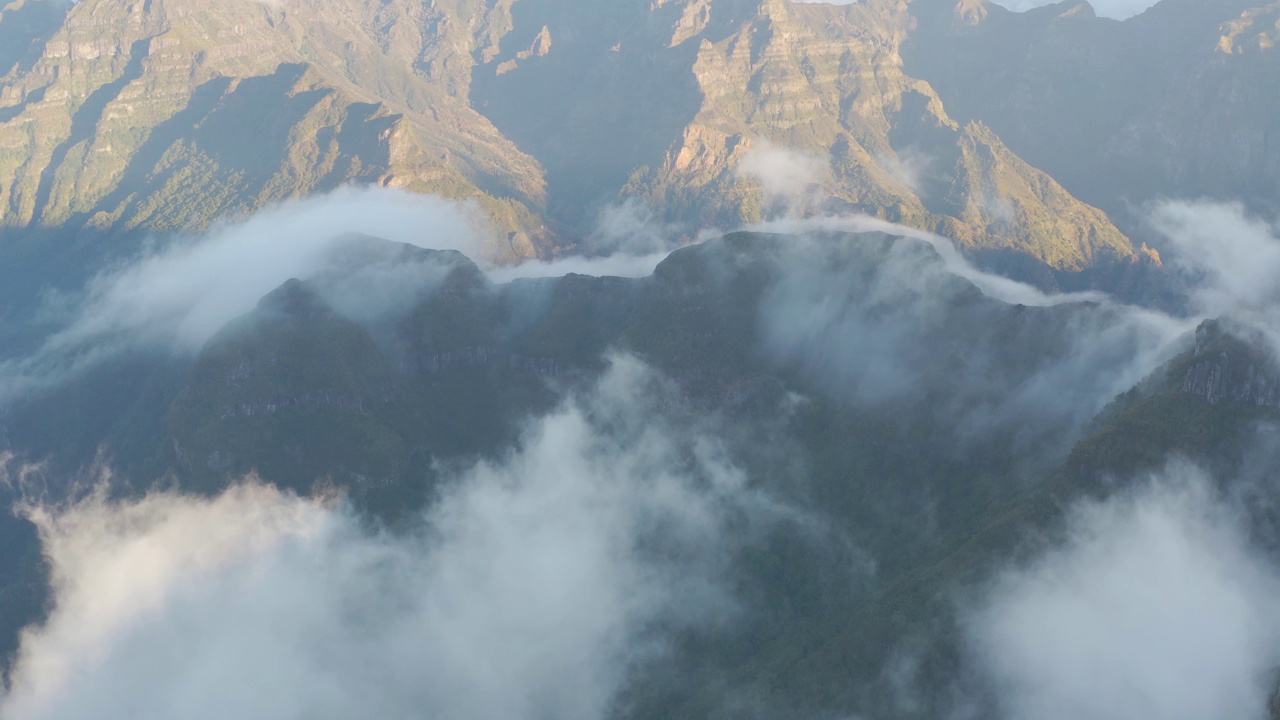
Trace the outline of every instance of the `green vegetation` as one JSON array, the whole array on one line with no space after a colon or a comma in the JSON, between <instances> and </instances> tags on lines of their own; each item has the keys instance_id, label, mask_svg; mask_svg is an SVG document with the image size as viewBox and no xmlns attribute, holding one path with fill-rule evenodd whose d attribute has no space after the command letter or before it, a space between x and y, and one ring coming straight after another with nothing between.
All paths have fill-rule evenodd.
<instances>
[{"instance_id":1,"label":"green vegetation","mask_svg":"<svg viewBox=\"0 0 1280 720\"><path fill-rule=\"evenodd\" d=\"M1056 537L1066 508L1077 498L1103 496L1176 454L1228 469L1239 460L1256 422L1278 419L1276 408L1243 402L1262 377L1277 378L1249 343L1214 325L1202 329L1198 345L1116 400L1086 428L1044 412L999 414L1010 392L1072 356L1075 332L1104 309L1088 305L1030 308L1001 304L945 271L926 243L880 235L828 236L812 243L784 236L740 234L675 252L647 279L573 277L493 285L461 255L405 249L404 258L430 258L447 268L441 280L390 325L362 326L337 314L316 286L291 280L214 338L190 365L146 357L96 371L84 384L47 394L11 416L13 444L46 449L54 474L94 462L106 437L120 492L139 492L157 477L209 494L250 472L298 492L344 492L379 521L393 523L433 498L440 469L507 452L526 421L599 378L610 347L636 354L673 384L660 421L714 433L751 482L798 511L805 520L784 521L746 544L732 562L747 611L733 631L683 635L675 661L687 682L671 681L662 668L643 669L628 700L636 716L660 709L667 717L721 716L724 693L750 692L784 717L895 710L880 674L905 644L918 644L922 683L956 673L960 659L952 642L955 592L980 584L995 567ZM776 348L763 312L805 286L841 293L845 319L876 338L875 322L893 322L897 346L842 354L845 366L872 365L884 351L910 379L906 392L871 394L846 372ZM1185 380L1205 361L1235 367L1207 398ZM131 403L115 402L110 393L144 377L149 391ZM922 714L945 709L946 697L922 697ZM26 603L20 582L0 594ZM841 342L835 325L822 336L827 343ZM85 417L86 397L98 416Z\"/></svg>"}]
</instances>

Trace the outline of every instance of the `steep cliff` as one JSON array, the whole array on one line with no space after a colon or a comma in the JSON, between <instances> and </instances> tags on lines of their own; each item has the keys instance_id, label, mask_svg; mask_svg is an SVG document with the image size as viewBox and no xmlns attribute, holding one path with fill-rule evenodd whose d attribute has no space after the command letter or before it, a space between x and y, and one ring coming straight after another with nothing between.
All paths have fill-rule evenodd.
<instances>
[{"instance_id":1,"label":"steep cliff","mask_svg":"<svg viewBox=\"0 0 1280 720\"><path fill-rule=\"evenodd\" d=\"M1220 322L1205 322L1197 329L1195 346L1187 362L1181 391L1203 399L1211 405L1230 403L1280 410L1280 373L1264 346L1241 339L1225 330Z\"/></svg>"},{"instance_id":2,"label":"steep cliff","mask_svg":"<svg viewBox=\"0 0 1280 720\"><path fill-rule=\"evenodd\" d=\"M1134 256L1131 245L1102 212L1075 199L1051 178L1018 158L985 125L953 121L929 84L904 72L900 49L913 27L905 1L879 0L842 6L771 0L711 2L700 0L613 4L576 15L565 0L525 0L514 7L510 45L476 72L477 107L547 167L553 206L578 209L625 195L638 195L664 211L666 219L692 229L756 221L784 209L793 213L838 210L867 213L953 237L969 248L1024 253L1052 268L1070 271ZM536 103L538 97L557 97L560 102Z\"/></svg>"},{"instance_id":3,"label":"steep cliff","mask_svg":"<svg viewBox=\"0 0 1280 720\"><path fill-rule=\"evenodd\" d=\"M539 226L534 213L542 194L538 168L467 104L466 78L472 34L451 9L403 4L301 0L280 5L237 0L212 5L184 0L94 0L63 6L64 18L50 18L52 3L14 2L2 9L0 29L43 21L51 31L36 35L30 47L5 57L0 80L0 199L5 225L166 231L200 229L216 219L241 216L265 204L329 189L348 182L374 183L479 200L509 231L521 233L503 253L526 257L536 251L529 233Z\"/></svg>"},{"instance_id":4,"label":"steep cliff","mask_svg":"<svg viewBox=\"0 0 1280 720\"><path fill-rule=\"evenodd\" d=\"M987 123L1015 153L1054 176L1073 194L1106 210L1126 231L1141 232L1143 205L1157 198L1210 198L1243 202L1268 216L1280 212L1280 154L1271 136L1280 112L1275 100L1280 81L1274 42L1277 7L1257 0L1164 0L1140 15L1121 22L1096 16L1086 2L1064 2L1016 14L986 0L914 0L910 8L918 27L904 49L907 70L930 81L956 117Z\"/></svg>"},{"instance_id":5,"label":"steep cliff","mask_svg":"<svg viewBox=\"0 0 1280 720\"><path fill-rule=\"evenodd\" d=\"M1115 224L1137 233L1132 207L1159 194L1242 198L1258 209L1271 207L1280 173L1270 142L1274 7L1253 0L1167 1L1124 23L1097 18L1087 4L1067 3L1014 14L984 0L873 0L843 5L775 0L623 0L605 4L566 0L451 0L424 5L398 1L291 0L269 4L237 0L206 7L191 0L89 0L74 4L12 0L0 14L0 199L5 227L161 231L201 228L216 217L242 215L268 203L358 181L475 199L495 222L494 255L511 259L577 246L590 237L602 207L631 198L643 201L688 238L708 226L727 228L785 212L859 211L952 237L980 257L1029 280L1146 262Z\"/></svg>"}]
</instances>

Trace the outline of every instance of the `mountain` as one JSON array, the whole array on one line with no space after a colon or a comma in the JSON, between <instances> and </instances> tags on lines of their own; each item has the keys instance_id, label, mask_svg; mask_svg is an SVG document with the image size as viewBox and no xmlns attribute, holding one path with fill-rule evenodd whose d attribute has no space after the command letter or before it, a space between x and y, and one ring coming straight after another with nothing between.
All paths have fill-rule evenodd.
<instances>
[{"instance_id":1,"label":"mountain","mask_svg":"<svg viewBox=\"0 0 1280 720\"><path fill-rule=\"evenodd\" d=\"M908 70L928 78L956 117L989 125L1020 157L1049 173L1078 198L1101 207L1128 232L1140 232L1143 205L1162 198L1211 199L1242 202L1265 217L1277 214L1277 155L1270 136L1277 119L1274 97L1277 79L1273 36L1277 7L1254 0L1166 0L1124 23L1096 16L1085 2L1063 2L1016 14L985 0L918 0L911 6L919 27L902 53Z\"/></svg>"},{"instance_id":2,"label":"mountain","mask_svg":"<svg viewBox=\"0 0 1280 720\"><path fill-rule=\"evenodd\" d=\"M154 355L130 372L157 389L142 411L126 403L92 403L108 410L99 430L72 444L58 428L85 425L81 384L52 390L11 411L7 434L14 446L62 465L66 474L100 456L105 439L120 478L170 477L188 490L213 493L250 471L303 492L338 486L376 513L392 517L422 504L436 492L434 467L503 451L528 417L547 411L559 396L591 385L603 370L602 353L611 346L632 354L674 381L679 397L700 415L725 418L727 443L752 478L828 521L876 563L878 583L889 588L947 556L991 510L1022 494L1022 474L1047 474L1064 459L1103 395L1055 412L1036 410L1042 396L1023 392L1042 383L1112 371L1138 340L1133 334L1096 344L1090 359L1077 359L1074 334L1118 322L1111 309L1086 304L1038 308L1001 303L947 271L940 256L925 242L876 234L806 238L741 234L676 252L645 279L568 277L493 285L465 257L403 248L389 253L404 263L428 260L444 271L410 310L387 323L358 323L336 312L323 285L290 281L212 339L189 363ZM760 602L790 609L758 629L769 641L745 655L730 640L684 659L706 672L810 684L767 658L791 656L827 633L830 613L869 600L822 583L828 555L785 533L761 550L763 566L742 572L769 590ZM790 317L835 288L838 313L798 336ZM862 676L883 660L884 646L862 636L846 641L861 651L854 666L842 660L829 671ZM662 685L650 700L695 715L701 690ZM82 385L125 388L119 366L106 366ZM891 625L874 613L847 630L876 637ZM847 707L851 697L823 696L814 708ZM792 558L788 569L766 560L776 551ZM387 257L387 251L361 251L358 239L352 256ZM902 531L921 522L934 529L921 535Z\"/></svg>"},{"instance_id":3,"label":"mountain","mask_svg":"<svg viewBox=\"0 0 1280 720\"><path fill-rule=\"evenodd\" d=\"M1168 359L1142 380L1140 358L1154 339L1119 306L1082 302L1036 307L996 300L950 270L928 242L876 233L794 236L741 233L676 251L645 278L569 276L495 283L458 253L422 250L367 238L348 238L341 272L360 279L363 267L430 268L416 292L390 314L354 313L334 279L289 280L188 358L145 350L8 408L0 433L23 456L45 458L46 478L77 477L77 468L110 462L118 494L137 495L159 479L192 493L215 494L249 473L302 493L344 494L379 521L393 525L442 493L440 472L454 464L503 457L529 421L600 382L613 351L635 357L673 383L650 422L708 422L748 481L806 517L754 539L731 566L751 610L732 632L684 638L668 667L637 670L628 713L702 717L731 689L776 688L766 704L789 717L876 711L890 704L893 689L880 674L900 645L926 625L938 630L922 651L924 687L937 689L957 673L949 593L958 584L977 582L1031 537L1051 537L1072 501L1119 492L1115 478L1135 477L1175 454L1237 468L1258 424L1280 420L1280 374L1258 341L1228 323L1207 323L1166 352ZM0 595L24 619L41 606L29 587L41 566L27 554ZM11 517L4 530L34 548L32 531ZM946 694L919 700L942 717ZM57 496L73 489L50 480L44 491ZM873 565L874 583L847 573Z\"/></svg>"},{"instance_id":4,"label":"mountain","mask_svg":"<svg viewBox=\"0 0 1280 720\"><path fill-rule=\"evenodd\" d=\"M652 4L629 0L584 10L569 0L440 3L234 0L212 9L186 0L94 0L70 4L14 1L0 11L0 32L26 42L7 43L0 80L0 193L6 227L153 233L196 230L280 200L313 194L347 183L376 183L477 201L494 223L493 256L509 260L588 246L600 208L629 199L653 206L662 222L690 239L705 227L729 228L788 211L866 213L943 234L1042 283L1095 268L1137 263L1143 257L1101 211L1078 200L1052 177L1011 151L991 120L953 117L927 78L907 72L902 57L916 22L906 2L883 0L839 6L771 0L682 0Z\"/></svg>"},{"instance_id":5,"label":"mountain","mask_svg":"<svg viewBox=\"0 0 1280 720\"><path fill-rule=\"evenodd\" d=\"M507 257L531 256L537 222L531 211L542 191L536 163L518 150L467 104L469 49L474 40L458 8L385 3L305 2L281 6L241 0L211 6L190 1L53 3L18 0L0 11L0 32L33 35L29 44L7 43L0 92L0 195L6 225L164 232L205 228L215 219L242 216L268 203L324 191L349 182L376 183L453 197L475 197L500 223L514 231Z\"/></svg>"},{"instance_id":6,"label":"mountain","mask_svg":"<svg viewBox=\"0 0 1280 720\"><path fill-rule=\"evenodd\" d=\"M1148 209L1165 197L1238 201L1252 214L1278 215L1273 130L1280 5L1269 0L1164 0L1125 22L1100 17L1082 0L1012 12L988 0L864 0L842 4L785 0L0 0L0 504L0 631L0 717L155 717L199 707L207 714L493 717L690 718L1242 717L1280 714L1280 484L1280 362L1276 355L1275 237L1206 238L1198 273L1186 257L1164 268ZM489 243L462 251L428 220L391 240L329 228L354 184L446 197ZM234 223L277 203L311 197L293 208L309 222Z\"/></svg>"},{"instance_id":7,"label":"mountain","mask_svg":"<svg viewBox=\"0 0 1280 720\"><path fill-rule=\"evenodd\" d=\"M1270 143L1274 7L1247 0L1167 1L1124 23L1097 17L1086 4L1063 3L1016 14L984 0L874 0L846 5L765 0L622 1L584 11L572 0L434 3L234 0L212 9L185 0L52 2L12 1L0 11L0 68L0 195L8 237L37 230L162 233L202 229L218 218L243 216L264 205L352 183L376 183L477 201L494 224L491 254L505 260L589 249L601 208L628 200L650 206L670 232L690 239L706 227L729 228L786 212L858 212L946 235L986 263L1042 285L1124 287L1111 279L1128 267L1160 265L1125 235L1153 240L1138 211L1156 197L1244 200L1255 211L1272 214L1277 180Z\"/></svg>"},{"instance_id":8,"label":"mountain","mask_svg":"<svg viewBox=\"0 0 1280 720\"><path fill-rule=\"evenodd\" d=\"M588 208L622 193L648 199L670 221L696 228L758 221L772 210L740 172L756 153L780 147L799 155L792 163L817 165L793 181L799 194L817 185L828 209L872 214L953 237L969 248L1022 252L1053 268L1074 271L1134 256L1131 246L1102 213L1075 200L1052 179L1015 156L982 124L953 121L928 83L904 73L900 53L910 18L901 2L873 2L839 6L770 0L753 2L674 2L654 6L615 4L581 14L578 3L540 1L517 4L511 46L477 70L473 96L484 113L546 166L553 207ZM784 156L770 166L766 156L766 175L795 173Z\"/></svg>"}]
</instances>

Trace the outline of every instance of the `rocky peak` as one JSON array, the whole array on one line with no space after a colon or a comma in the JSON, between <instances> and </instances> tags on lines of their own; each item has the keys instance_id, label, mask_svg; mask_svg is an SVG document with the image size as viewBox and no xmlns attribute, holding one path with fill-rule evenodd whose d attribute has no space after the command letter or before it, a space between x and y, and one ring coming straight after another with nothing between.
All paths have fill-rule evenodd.
<instances>
[{"instance_id":1,"label":"rocky peak","mask_svg":"<svg viewBox=\"0 0 1280 720\"><path fill-rule=\"evenodd\" d=\"M1280 40L1280 2L1274 2L1267 5L1246 10L1237 18L1221 25L1221 35L1218 45L1219 51L1226 54L1239 54L1251 52L1262 52L1275 47Z\"/></svg>"},{"instance_id":2,"label":"rocky peak","mask_svg":"<svg viewBox=\"0 0 1280 720\"><path fill-rule=\"evenodd\" d=\"M977 25L987 18L990 10L988 0L959 0L955 4L953 12L956 20L959 24L969 26Z\"/></svg>"},{"instance_id":3,"label":"rocky peak","mask_svg":"<svg viewBox=\"0 0 1280 720\"><path fill-rule=\"evenodd\" d=\"M1203 323L1196 329L1194 346L1187 361L1181 391L1203 398L1212 405L1223 403L1236 403L1276 409L1280 407L1280 369L1268 350L1260 341L1249 339L1249 333L1233 329L1225 320L1211 320Z\"/></svg>"},{"instance_id":4,"label":"rocky peak","mask_svg":"<svg viewBox=\"0 0 1280 720\"><path fill-rule=\"evenodd\" d=\"M351 182L391 185L423 192L476 198L506 230L528 237L538 225L528 207L538 202L537 169L468 104L473 28L455 18L448 3L431 4L295 0L279 4L234 0L210 4L184 0L84 0L69 7L52 32L33 35L31 59L0 78L0 201L6 225L163 231L201 229L214 219L241 216L269 203L323 191ZM24 25L18 2L0 13L0 40ZM537 250L517 236L506 251L528 255ZM0 49L0 64L13 57L22 53Z\"/></svg>"},{"instance_id":5,"label":"rocky peak","mask_svg":"<svg viewBox=\"0 0 1280 720\"><path fill-rule=\"evenodd\" d=\"M311 286L294 277L260 299L257 307L259 312L268 314L294 322L307 322L329 320L337 317L334 311Z\"/></svg>"}]
</instances>

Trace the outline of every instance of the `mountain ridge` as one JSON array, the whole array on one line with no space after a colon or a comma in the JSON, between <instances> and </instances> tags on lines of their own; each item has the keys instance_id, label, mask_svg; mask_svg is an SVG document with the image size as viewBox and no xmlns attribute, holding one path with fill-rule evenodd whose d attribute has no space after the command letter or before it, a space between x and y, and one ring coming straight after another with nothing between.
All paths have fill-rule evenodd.
<instances>
[{"instance_id":1,"label":"mountain ridge","mask_svg":"<svg viewBox=\"0 0 1280 720\"><path fill-rule=\"evenodd\" d=\"M94 402L106 418L90 427L80 387L54 389L5 417L14 449L50 459L50 477L76 477L77 463L111 462L114 492L128 496L169 485L212 496L249 474L302 494L343 494L377 522L391 525L439 495L443 467L501 457L530 422L595 383L618 351L655 370L672 388L661 416L674 422L689 413L712 425L748 481L795 505L805 519L767 534L733 565L754 609L739 634L686 638L673 661L692 682L669 681L661 668L639 670L634 702L619 715L638 718L655 706L676 717L704 717L727 687L771 687L794 716L872 711L893 692L879 673L928 624L923 682L955 676L950 588L977 579L1016 550L1025 534L1058 532L1068 503L1117 491L1109 477L1132 478L1176 452L1228 462L1255 422L1280 419L1278 408L1240 400L1251 376L1275 376L1246 339L1205 325L1144 381L1113 398L1098 376L1117 378L1143 339L1134 331L1114 332L1125 309L1094 301L1030 307L996 300L950 270L929 242L879 233L796 235L739 233L676 251L644 278L572 276L492 283L466 257L354 237L346 270L359 277L360 262L428 263L441 269L385 321L356 322L335 310L322 281L287 280L211 339L195 357L147 356L95 369L83 383L109 396L142 385L154 389L140 403ZM32 611L32 557L22 557L0 599L19 620ZM1225 357L1230 378L1216 404L1185 382L1205 374L1196 367ZM831 578L848 562L874 565L874 583ZM945 717L946 697L925 696L918 714ZM24 549L36 546L13 519L0 524ZM1074 332L1105 332L1083 349ZM1080 402L1086 412L1054 407Z\"/></svg>"},{"instance_id":2,"label":"mountain ridge","mask_svg":"<svg viewBox=\"0 0 1280 720\"><path fill-rule=\"evenodd\" d=\"M908 69L928 78L956 115L989 124L1014 152L1058 179L1074 195L1106 211L1135 241L1156 244L1144 215L1151 203L1166 199L1237 201L1264 217L1277 216L1277 153L1267 137L1277 118L1269 89L1279 83L1265 29L1275 5L1254 0L1161 0L1143 13L1123 21L1061 12L1068 2L1015 14L990 2L957 4L954 0L914 0L913 9L919 28L903 52ZM982 10L958 17L963 7Z\"/></svg>"},{"instance_id":3,"label":"mountain ridge","mask_svg":"<svg viewBox=\"0 0 1280 720\"><path fill-rule=\"evenodd\" d=\"M0 34L41 25L29 50L11 50L0 84L0 195L7 232L37 226L159 233L198 231L214 218L242 216L268 204L353 183L381 184L478 202L496 230L490 251L504 261L576 251L588 244L599 209L631 198L649 205L663 224L689 239L706 227L733 228L780 211L749 161L776 148L793 158L823 158L793 191L819 198L805 212L866 213L951 237L967 250L1016 255L1055 272L1072 274L1144 261L1112 221L1014 153L989 122L954 119L928 79L908 73L901 50L914 34L916 1L878 0L840 6L772 0L681 0L613 5L582 13L568 0L506 0L491 4L454 0L420 8L399 2L294 0L279 5L237 0L209 9L185 0L88 0L65 8L65 17L36 15L37 0L15 0L0 10Z\"/></svg>"}]
</instances>

